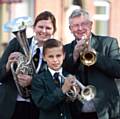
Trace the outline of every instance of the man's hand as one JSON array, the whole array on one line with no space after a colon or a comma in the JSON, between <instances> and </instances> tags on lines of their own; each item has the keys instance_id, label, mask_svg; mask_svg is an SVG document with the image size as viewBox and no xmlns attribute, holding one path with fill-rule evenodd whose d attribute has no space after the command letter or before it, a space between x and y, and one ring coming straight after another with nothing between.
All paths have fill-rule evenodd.
<instances>
[{"instance_id":1,"label":"man's hand","mask_svg":"<svg viewBox=\"0 0 120 119\"><path fill-rule=\"evenodd\" d=\"M74 48L73 55L74 62L76 62L78 58L79 58L81 53L85 51L87 47L85 44L85 41L81 40L79 40L75 46Z\"/></svg>"},{"instance_id":2,"label":"man's hand","mask_svg":"<svg viewBox=\"0 0 120 119\"><path fill-rule=\"evenodd\" d=\"M89 37L85 34L83 34L82 38L78 40L77 39L77 43L75 47L74 46L73 57L75 63L79 57L79 56L83 54L83 52L87 51L89 47L89 39L91 38L87 38Z\"/></svg>"}]
</instances>

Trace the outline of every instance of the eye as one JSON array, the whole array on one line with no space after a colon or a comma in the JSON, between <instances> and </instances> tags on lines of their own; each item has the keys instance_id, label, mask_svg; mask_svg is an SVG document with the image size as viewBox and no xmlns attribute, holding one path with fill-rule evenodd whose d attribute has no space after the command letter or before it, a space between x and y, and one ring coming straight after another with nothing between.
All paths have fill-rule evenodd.
<instances>
[{"instance_id":1,"label":"eye","mask_svg":"<svg viewBox=\"0 0 120 119\"><path fill-rule=\"evenodd\" d=\"M53 55L50 55L47 57L52 58L53 58Z\"/></svg>"},{"instance_id":2,"label":"eye","mask_svg":"<svg viewBox=\"0 0 120 119\"><path fill-rule=\"evenodd\" d=\"M73 28L75 28L79 27L79 24L75 24L70 26Z\"/></svg>"},{"instance_id":3,"label":"eye","mask_svg":"<svg viewBox=\"0 0 120 119\"><path fill-rule=\"evenodd\" d=\"M41 26L37 26L42 29L45 27Z\"/></svg>"},{"instance_id":4,"label":"eye","mask_svg":"<svg viewBox=\"0 0 120 119\"><path fill-rule=\"evenodd\" d=\"M50 27L46 27L47 30L51 30L53 28Z\"/></svg>"},{"instance_id":5,"label":"eye","mask_svg":"<svg viewBox=\"0 0 120 119\"><path fill-rule=\"evenodd\" d=\"M61 54L58 54L57 57L61 57Z\"/></svg>"}]
</instances>

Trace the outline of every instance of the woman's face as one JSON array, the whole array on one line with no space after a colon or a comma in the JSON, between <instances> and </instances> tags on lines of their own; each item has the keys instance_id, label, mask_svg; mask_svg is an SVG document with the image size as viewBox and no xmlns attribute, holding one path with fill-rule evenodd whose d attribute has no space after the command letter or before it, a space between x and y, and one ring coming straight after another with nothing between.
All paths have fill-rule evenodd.
<instances>
[{"instance_id":1,"label":"woman's face","mask_svg":"<svg viewBox=\"0 0 120 119\"><path fill-rule=\"evenodd\" d=\"M46 20L42 20L38 21L35 27L34 26L34 31L36 35L35 36L38 41L38 45L39 44L43 45L44 41L45 41L50 38L51 38L52 34L53 36L54 29L53 25L50 19Z\"/></svg>"}]
</instances>

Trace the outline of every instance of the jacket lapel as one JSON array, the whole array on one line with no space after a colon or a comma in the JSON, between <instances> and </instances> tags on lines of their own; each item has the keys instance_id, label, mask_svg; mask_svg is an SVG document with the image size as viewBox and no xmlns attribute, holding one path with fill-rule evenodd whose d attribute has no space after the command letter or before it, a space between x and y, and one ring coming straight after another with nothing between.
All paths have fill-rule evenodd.
<instances>
[{"instance_id":1,"label":"jacket lapel","mask_svg":"<svg viewBox=\"0 0 120 119\"><path fill-rule=\"evenodd\" d=\"M47 86L48 86L49 91L50 90L54 90L56 87L55 82L54 84L54 80L50 72L49 71L48 69L46 72L46 76L45 74L46 78L45 77L46 81L45 81Z\"/></svg>"},{"instance_id":2,"label":"jacket lapel","mask_svg":"<svg viewBox=\"0 0 120 119\"><path fill-rule=\"evenodd\" d=\"M46 70L47 70L47 65L45 61L43 60L42 59L42 63L38 73L40 73Z\"/></svg>"},{"instance_id":3,"label":"jacket lapel","mask_svg":"<svg viewBox=\"0 0 120 119\"><path fill-rule=\"evenodd\" d=\"M49 87L49 89L54 90L52 89L56 88L56 83L55 85L54 80L50 72L49 71L48 69L46 72L46 82ZM65 77L69 74L65 71L61 72L63 73L63 77L64 75ZM64 83L64 82L65 81L61 82ZM63 80L64 80L64 79L63 78Z\"/></svg>"},{"instance_id":4,"label":"jacket lapel","mask_svg":"<svg viewBox=\"0 0 120 119\"><path fill-rule=\"evenodd\" d=\"M91 42L91 47L97 51L98 52L100 52L104 49L100 46L103 46L102 43L103 40L105 40L101 38L103 37L95 36L93 33L92 36L92 40L91 38L92 42L91 40L92 44ZM104 46L104 47L105 47L106 46Z\"/></svg>"}]
</instances>

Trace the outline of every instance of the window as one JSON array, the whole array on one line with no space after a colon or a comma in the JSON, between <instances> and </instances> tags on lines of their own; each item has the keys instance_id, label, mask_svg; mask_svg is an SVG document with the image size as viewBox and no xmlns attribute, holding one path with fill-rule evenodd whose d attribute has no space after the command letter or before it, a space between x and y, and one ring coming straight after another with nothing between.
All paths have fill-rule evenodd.
<instances>
[{"instance_id":1,"label":"window","mask_svg":"<svg viewBox=\"0 0 120 119\"><path fill-rule=\"evenodd\" d=\"M109 20L109 2L105 1L101 1L95 0L94 2L96 13L94 16L94 19L97 20Z\"/></svg>"}]
</instances>

